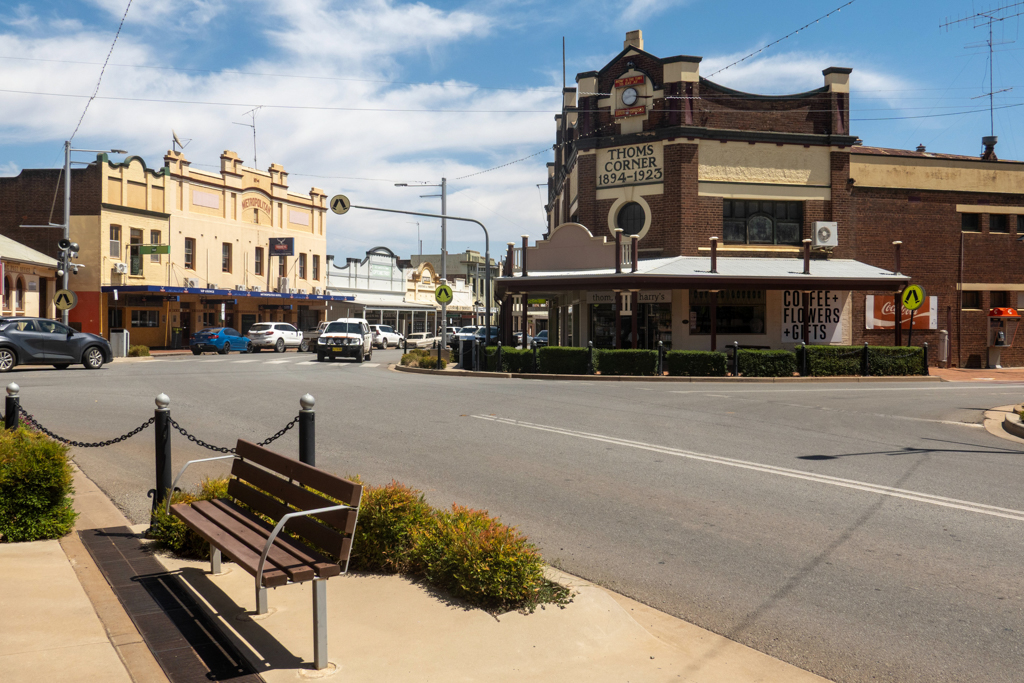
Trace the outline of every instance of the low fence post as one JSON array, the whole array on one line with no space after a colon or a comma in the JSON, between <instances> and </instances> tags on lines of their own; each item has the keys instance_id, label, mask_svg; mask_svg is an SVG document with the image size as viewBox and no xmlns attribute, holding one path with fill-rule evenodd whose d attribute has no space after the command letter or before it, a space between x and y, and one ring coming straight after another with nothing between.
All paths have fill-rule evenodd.
<instances>
[{"instance_id":1,"label":"low fence post","mask_svg":"<svg viewBox=\"0 0 1024 683\"><path fill-rule=\"evenodd\" d=\"M503 347L501 341L497 341L496 359L496 363L495 372L503 372L503 366L502 359Z\"/></svg>"},{"instance_id":2,"label":"low fence post","mask_svg":"<svg viewBox=\"0 0 1024 683\"><path fill-rule=\"evenodd\" d=\"M739 377L739 356L740 346L738 341L734 341L733 348L734 348L733 369L733 377Z\"/></svg>"},{"instance_id":3,"label":"low fence post","mask_svg":"<svg viewBox=\"0 0 1024 683\"><path fill-rule=\"evenodd\" d=\"M538 349L537 344L535 339L531 341L532 347L532 373L536 374L538 371Z\"/></svg>"},{"instance_id":4,"label":"low fence post","mask_svg":"<svg viewBox=\"0 0 1024 683\"><path fill-rule=\"evenodd\" d=\"M869 350L869 344L865 341L863 345L862 372L862 376L870 376Z\"/></svg>"},{"instance_id":5,"label":"low fence post","mask_svg":"<svg viewBox=\"0 0 1024 683\"><path fill-rule=\"evenodd\" d=\"M800 372L801 376L807 376L809 372L809 362L806 342L801 342L801 368Z\"/></svg>"},{"instance_id":6,"label":"low fence post","mask_svg":"<svg viewBox=\"0 0 1024 683\"><path fill-rule=\"evenodd\" d=\"M926 376L929 375L929 346L927 342L922 343L923 353L923 372L922 374Z\"/></svg>"},{"instance_id":7,"label":"low fence post","mask_svg":"<svg viewBox=\"0 0 1024 683\"><path fill-rule=\"evenodd\" d=\"M299 458L301 462L315 467L315 398L307 393L300 398L299 429Z\"/></svg>"},{"instance_id":8,"label":"low fence post","mask_svg":"<svg viewBox=\"0 0 1024 683\"><path fill-rule=\"evenodd\" d=\"M664 342L659 340L658 345L658 353L657 370L657 374L659 377L664 376Z\"/></svg>"},{"instance_id":9,"label":"low fence post","mask_svg":"<svg viewBox=\"0 0 1024 683\"><path fill-rule=\"evenodd\" d=\"M588 341L588 359L587 374L592 376L595 372L594 361L594 349L592 341Z\"/></svg>"},{"instance_id":10,"label":"low fence post","mask_svg":"<svg viewBox=\"0 0 1024 683\"><path fill-rule=\"evenodd\" d=\"M156 484L153 497L153 510L155 511L160 503L164 500L164 496L170 496L173 492L168 491L173 481L171 450L171 431L169 407L170 399L166 394L161 393L155 398L156 408L154 416Z\"/></svg>"},{"instance_id":11,"label":"low fence post","mask_svg":"<svg viewBox=\"0 0 1024 683\"><path fill-rule=\"evenodd\" d=\"M18 384L12 382L6 386L7 394L5 404L5 409L4 418L6 430L15 430L19 427L20 400L19 398L20 388Z\"/></svg>"}]
</instances>

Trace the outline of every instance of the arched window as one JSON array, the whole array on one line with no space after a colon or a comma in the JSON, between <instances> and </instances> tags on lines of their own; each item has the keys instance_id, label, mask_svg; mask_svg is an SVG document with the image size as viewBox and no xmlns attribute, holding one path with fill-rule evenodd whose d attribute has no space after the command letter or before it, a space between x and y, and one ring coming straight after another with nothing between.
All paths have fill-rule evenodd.
<instances>
[{"instance_id":1,"label":"arched window","mask_svg":"<svg viewBox=\"0 0 1024 683\"><path fill-rule=\"evenodd\" d=\"M639 234L643 229L646 219L644 208L638 202L630 202L625 204L620 208L616 218L616 225L623 230L625 236Z\"/></svg>"},{"instance_id":2,"label":"arched window","mask_svg":"<svg viewBox=\"0 0 1024 683\"><path fill-rule=\"evenodd\" d=\"M7 311L12 311L11 300L11 287L9 278L4 277L3 282L3 309Z\"/></svg>"},{"instance_id":3,"label":"arched window","mask_svg":"<svg viewBox=\"0 0 1024 683\"><path fill-rule=\"evenodd\" d=\"M25 284L24 279L19 277L16 284L15 295L15 311L24 311L24 302Z\"/></svg>"}]
</instances>

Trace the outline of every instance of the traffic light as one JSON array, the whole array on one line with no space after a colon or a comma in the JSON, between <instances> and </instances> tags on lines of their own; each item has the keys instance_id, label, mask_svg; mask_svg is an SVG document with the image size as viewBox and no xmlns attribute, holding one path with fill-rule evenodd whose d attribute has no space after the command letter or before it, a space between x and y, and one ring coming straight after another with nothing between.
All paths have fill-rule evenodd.
<instances>
[{"instance_id":1,"label":"traffic light","mask_svg":"<svg viewBox=\"0 0 1024 683\"><path fill-rule=\"evenodd\" d=\"M70 260L78 257L79 245L65 238L61 238L58 242L60 253L58 260L58 268L55 275L62 278L69 269L72 274L77 274L78 270L77 264L71 263Z\"/></svg>"}]
</instances>

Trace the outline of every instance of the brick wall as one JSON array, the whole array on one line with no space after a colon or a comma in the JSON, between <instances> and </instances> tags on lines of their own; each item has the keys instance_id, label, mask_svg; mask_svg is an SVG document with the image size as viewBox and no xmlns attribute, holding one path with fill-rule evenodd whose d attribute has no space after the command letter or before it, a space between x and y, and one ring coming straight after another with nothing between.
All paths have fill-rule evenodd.
<instances>
[{"instance_id":1,"label":"brick wall","mask_svg":"<svg viewBox=\"0 0 1024 683\"><path fill-rule=\"evenodd\" d=\"M47 169L31 170L25 169L18 176L0 178L0 233L50 256L57 257L59 252L57 242L62 236L62 228L20 228L21 225L45 225L50 222L63 224L64 183L62 169ZM101 207L101 168L96 164L80 169L71 169L71 215L99 215Z\"/></svg>"}]
</instances>

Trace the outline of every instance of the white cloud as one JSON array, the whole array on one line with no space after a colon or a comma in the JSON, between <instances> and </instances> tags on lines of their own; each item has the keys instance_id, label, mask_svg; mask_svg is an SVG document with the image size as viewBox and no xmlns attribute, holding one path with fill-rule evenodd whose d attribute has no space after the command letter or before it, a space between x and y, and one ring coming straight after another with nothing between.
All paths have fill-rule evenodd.
<instances>
[{"instance_id":1,"label":"white cloud","mask_svg":"<svg viewBox=\"0 0 1024 683\"><path fill-rule=\"evenodd\" d=\"M33 30L38 24L38 17L32 11L31 7L25 4L21 4L13 8L12 14L8 16L0 16L0 23L1 23L24 30Z\"/></svg>"},{"instance_id":2,"label":"white cloud","mask_svg":"<svg viewBox=\"0 0 1024 683\"><path fill-rule=\"evenodd\" d=\"M623 10L620 16L620 21L627 22L632 22L644 20L656 14L666 11L671 8L685 3L689 0L629 0L627 5Z\"/></svg>"},{"instance_id":3,"label":"white cloud","mask_svg":"<svg viewBox=\"0 0 1024 683\"><path fill-rule=\"evenodd\" d=\"M4 164L0 164L0 177L10 177L17 176L20 172L20 167L12 161Z\"/></svg>"},{"instance_id":4,"label":"white cloud","mask_svg":"<svg viewBox=\"0 0 1024 683\"><path fill-rule=\"evenodd\" d=\"M227 10L228 0L177 0L170 2L135 0L129 9L127 0L91 0L92 3L119 21L128 8L126 23L159 27L164 30L170 27L194 29L206 24Z\"/></svg>"}]
</instances>

